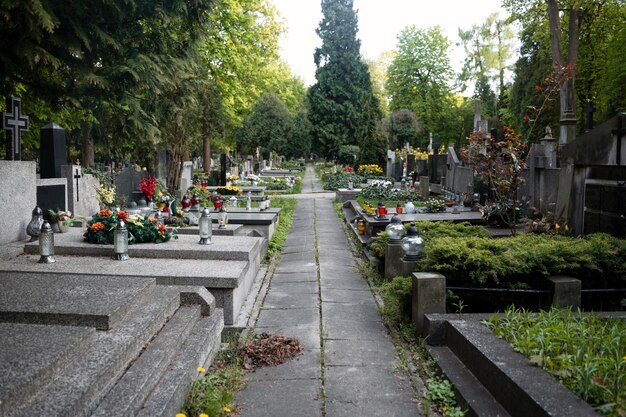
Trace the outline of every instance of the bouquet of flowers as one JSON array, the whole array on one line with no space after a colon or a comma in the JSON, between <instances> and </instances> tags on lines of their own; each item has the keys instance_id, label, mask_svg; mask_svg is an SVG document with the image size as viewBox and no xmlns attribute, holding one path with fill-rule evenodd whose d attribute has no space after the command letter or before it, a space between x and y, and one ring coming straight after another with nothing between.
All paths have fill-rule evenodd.
<instances>
[{"instance_id":1,"label":"bouquet of flowers","mask_svg":"<svg viewBox=\"0 0 626 417\"><path fill-rule=\"evenodd\" d=\"M383 174L383 171L381 167L375 164L370 164L366 165L360 165L358 168L358 174L364 176L368 177L371 176L379 176Z\"/></svg>"},{"instance_id":2,"label":"bouquet of flowers","mask_svg":"<svg viewBox=\"0 0 626 417\"><path fill-rule=\"evenodd\" d=\"M435 198L428 198L424 203L425 208L424 206L423 212L428 213L433 213L442 212L446 210L446 205L444 200L443 199Z\"/></svg>"},{"instance_id":3,"label":"bouquet of flowers","mask_svg":"<svg viewBox=\"0 0 626 417\"><path fill-rule=\"evenodd\" d=\"M154 196L154 191L157 186L157 182L154 176L149 175L146 177L141 178L139 186L140 186L140 190L148 201L152 200Z\"/></svg>"},{"instance_id":4,"label":"bouquet of flowers","mask_svg":"<svg viewBox=\"0 0 626 417\"><path fill-rule=\"evenodd\" d=\"M48 213L52 222L62 223L64 226L68 227L72 226L74 222L74 218L71 211L64 211L48 209Z\"/></svg>"},{"instance_id":5,"label":"bouquet of flowers","mask_svg":"<svg viewBox=\"0 0 626 417\"><path fill-rule=\"evenodd\" d=\"M177 239L177 236L167 231L167 228L162 224L158 223L156 219L151 217L147 218L136 214L130 215L124 211L112 211L108 209L104 209L94 215L87 225L87 231L83 234L85 241L90 243L103 244L113 244L114 238L114 231L119 220L123 220L126 224L129 235L129 244L138 243L148 243L146 242L160 243L169 241L172 237Z\"/></svg>"},{"instance_id":6,"label":"bouquet of flowers","mask_svg":"<svg viewBox=\"0 0 626 417\"><path fill-rule=\"evenodd\" d=\"M221 186L216 189L217 193L221 195L241 195L243 192L243 190L237 187L233 186Z\"/></svg>"},{"instance_id":7,"label":"bouquet of flowers","mask_svg":"<svg viewBox=\"0 0 626 417\"><path fill-rule=\"evenodd\" d=\"M115 186L111 185L107 187L103 185L100 185L97 190L96 198L101 208L105 208L113 205L115 198Z\"/></svg>"}]
</instances>

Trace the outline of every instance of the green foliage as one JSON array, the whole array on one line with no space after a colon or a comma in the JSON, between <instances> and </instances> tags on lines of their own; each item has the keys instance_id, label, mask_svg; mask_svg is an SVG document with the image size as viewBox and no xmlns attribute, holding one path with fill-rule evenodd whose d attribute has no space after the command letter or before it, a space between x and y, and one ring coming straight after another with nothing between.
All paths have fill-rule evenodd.
<instances>
[{"instance_id":1,"label":"green foliage","mask_svg":"<svg viewBox=\"0 0 626 417\"><path fill-rule=\"evenodd\" d=\"M533 287L542 287L546 285L545 278L554 275L566 275L581 279L584 288L592 287L599 288L618 283L620 275L626 273L626 241L603 234L595 234L582 238L528 234L508 238L494 239L479 237L437 237L427 242L419 264L420 270L434 271L446 275L448 285L513 287L517 282L523 282Z\"/></svg>"},{"instance_id":2,"label":"green foliage","mask_svg":"<svg viewBox=\"0 0 626 417\"><path fill-rule=\"evenodd\" d=\"M348 188L348 183L352 182L355 189L362 183L366 181L365 177L352 173L344 172L338 172L330 176L324 188L327 190L336 190L340 188Z\"/></svg>"},{"instance_id":3,"label":"green foliage","mask_svg":"<svg viewBox=\"0 0 626 417\"><path fill-rule=\"evenodd\" d=\"M198 377L194 382L181 409L181 413L191 416L198 416L202 413L212 416L222 417L230 415L225 409L234 409L233 402L235 394L245 386L245 374L238 351L242 345L236 338L227 343L227 347L219 352L208 372L204 374L204 369L198 367Z\"/></svg>"},{"instance_id":4,"label":"green foliage","mask_svg":"<svg viewBox=\"0 0 626 417\"><path fill-rule=\"evenodd\" d=\"M415 224L420 232L420 236L425 240L427 248L432 240L447 237L456 240L463 238L471 237L488 238L489 234L482 226L474 226L467 222L455 223L444 221L437 222L425 221L420 221L416 222L403 224L407 229L411 224ZM385 246L389 239L387 233L379 233L374 241L370 244L369 248L373 255L380 259L384 259L385 255Z\"/></svg>"},{"instance_id":5,"label":"green foliage","mask_svg":"<svg viewBox=\"0 0 626 417\"><path fill-rule=\"evenodd\" d=\"M264 155L269 155L270 151L277 152L284 155L287 145L287 139L291 136L291 132L293 128L293 117L276 94L264 94L254 105L250 116L245 119L242 126L237 133L237 142L238 148L242 153L253 154L257 147L261 147Z\"/></svg>"},{"instance_id":6,"label":"green foliage","mask_svg":"<svg viewBox=\"0 0 626 417\"><path fill-rule=\"evenodd\" d=\"M568 388L593 406L604 415L612 417L623 416L626 411L626 339L626 321L619 319L604 319L592 314L573 314L571 310L553 309L534 314L511 307L501 315L493 315L485 324L498 336L510 343L514 349L529 358L532 362L541 367L556 378Z\"/></svg>"},{"instance_id":7,"label":"green foliage","mask_svg":"<svg viewBox=\"0 0 626 417\"><path fill-rule=\"evenodd\" d=\"M362 188L358 196L360 200L365 199L372 200L376 202L381 200L388 201L410 201L419 199L418 192L414 189L398 189L394 188L391 182L383 179L379 180L375 180L366 186Z\"/></svg>"},{"instance_id":8,"label":"green foliage","mask_svg":"<svg viewBox=\"0 0 626 417\"><path fill-rule=\"evenodd\" d=\"M443 34L440 27L433 27L425 29L419 29L414 26L408 26L398 35L398 54L388 68L388 79L385 85L386 90L391 98L390 107L392 111L407 109L414 113L423 127L423 131L418 134L418 143L413 144L425 149L429 133L447 134L446 129L447 110L454 107L451 89L448 84L452 76L452 71L448 56L450 42Z\"/></svg>"},{"instance_id":9,"label":"green foliage","mask_svg":"<svg viewBox=\"0 0 626 417\"><path fill-rule=\"evenodd\" d=\"M448 380L442 379L439 377L434 377L427 380L427 385L428 391L426 394L426 399L431 402L431 404L442 416L449 417L464 417L466 413L457 406L454 392L452 384Z\"/></svg>"},{"instance_id":10,"label":"green foliage","mask_svg":"<svg viewBox=\"0 0 626 417\"><path fill-rule=\"evenodd\" d=\"M290 158L308 157L311 152L311 133L312 127L308 117L308 110L306 106L306 102L303 102L295 116L293 122L293 127L289 139L283 149L285 157Z\"/></svg>"},{"instance_id":11,"label":"green foliage","mask_svg":"<svg viewBox=\"0 0 626 417\"><path fill-rule=\"evenodd\" d=\"M179 238L168 230L163 224L157 223L155 219L151 218L145 218L139 215L129 215L125 212L121 211L112 212L111 210L105 209L94 215L87 225L87 231L83 234L86 242L100 244L113 244L114 240L114 231L119 220L123 220L126 224L129 236L129 244L138 243L161 243L169 241L172 237L175 239Z\"/></svg>"},{"instance_id":12,"label":"green foliage","mask_svg":"<svg viewBox=\"0 0 626 417\"><path fill-rule=\"evenodd\" d=\"M381 313L385 315L388 319L397 324L398 323L410 324L412 319L411 316L412 294L411 296L412 286L412 281L410 277L403 277L399 276L393 278L392 281L381 284L379 288L379 293L383 299L384 303Z\"/></svg>"},{"instance_id":13,"label":"green foliage","mask_svg":"<svg viewBox=\"0 0 626 417\"><path fill-rule=\"evenodd\" d=\"M372 85L367 66L360 59L360 42L357 38L357 17L352 0L322 0L323 18L316 31L322 41L322 45L316 49L314 56L317 82L308 89L308 100L310 108L309 117L312 127L313 147L319 155L335 158L342 145L358 145L362 154L358 155L361 160L374 158L364 146L373 146L378 149L381 142L376 136L376 121L382 117L378 102L373 93Z\"/></svg>"},{"instance_id":14,"label":"green foliage","mask_svg":"<svg viewBox=\"0 0 626 417\"><path fill-rule=\"evenodd\" d=\"M280 216L280 220L270 241L268 247L268 251L265 257L265 262L269 261L281 252L293 222L293 217L297 203L297 200L289 198L272 198L271 203L273 207L277 207L282 209Z\"/></svg>"}]
</instances>

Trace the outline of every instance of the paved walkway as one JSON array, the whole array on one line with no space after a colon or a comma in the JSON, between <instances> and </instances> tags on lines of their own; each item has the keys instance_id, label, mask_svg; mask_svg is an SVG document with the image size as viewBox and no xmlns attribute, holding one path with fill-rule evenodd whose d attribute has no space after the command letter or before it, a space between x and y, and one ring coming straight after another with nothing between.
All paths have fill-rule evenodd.
<instances>
[{"instance_id":1,"label":"paved walkway","mask_svg":"<svg viewBox=\"0 0 626 417\"><path fill-rule=\"evenodd\" d=\"M390 417L420 416L417 405L413 400L413 392L406 378L392 371L396 356L368 286L355 270L355 261L348 247L348 242L332 204L332 199L325 194L309 194L310 198L299 201L280 262L272 278L255 327L257 333L268 332L297 337L306 349L304 354L285 364L274 367L262 368L249 375L251 380L247 388L238 394L236 400L242 408L241 417L293 417L337 416ZM304 178L303 195L322 189L310 165Z\"/></svg>"}]
</instances>

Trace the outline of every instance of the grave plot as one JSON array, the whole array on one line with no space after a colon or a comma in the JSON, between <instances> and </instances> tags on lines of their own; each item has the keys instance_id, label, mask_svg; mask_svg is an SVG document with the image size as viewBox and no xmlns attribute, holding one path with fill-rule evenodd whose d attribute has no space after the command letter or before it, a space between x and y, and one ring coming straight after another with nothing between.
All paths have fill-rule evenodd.
<instances>
[{"instance_id":1,"label":"grave plot","mask_svg":"<svg viewBox=\"0 0 626 417\"><path fill-rule=\"evenodd\" d=\"M215 299L206 289L196 286L158 286L154 278L138 278L131 280L123 276L53 274L10 272L1 272L0 278L0 360L0 415L11 417L38 415L59 415L108 416L119 415L174 415L180 408L187 390L197 375L197 366L208 366L219 348L223 326L223 310L216 307Z\"/></svg>"},{"instance_id":2,"label":"grave plot","mask_svg":"<svg viewBox=\"0 0 626 417\"><path fill-rule=\"evenodd\" d=\"M172 240L164 244L137 244L129 246L129 260L122 262L111 260L112 245L95 245L84 241L80 229L72 228L69 233L55 234L55 251L57 262L50 265L37 264L39 247L37 242L25 244L25 254L34 256L21 256L0 265L2 271L18 271L35 274L45 273L86 277L93 275L123 276L130 280L148 277L155 278L158 284L167 285L199 285L208 289L215 296L218 307L224 309L225 324L230 326L235 325L255 280L259 274L264 274L264 270L260 269L260 264L267 242L265 238L238 236L214 236L212 245L198 245L198 236L188 235L181 235L178 240Z\"/></svg>"}]
</instances>

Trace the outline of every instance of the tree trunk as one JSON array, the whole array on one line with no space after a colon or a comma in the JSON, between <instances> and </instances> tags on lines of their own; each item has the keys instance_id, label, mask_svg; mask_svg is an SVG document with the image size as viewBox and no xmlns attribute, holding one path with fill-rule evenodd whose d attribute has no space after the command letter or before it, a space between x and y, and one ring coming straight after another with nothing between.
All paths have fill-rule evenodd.
<instances>
[{"instance_id":1,"label":"tree trunk","mask_svg":"<svg viewBox=\"0 0 626 417\"><path fill-rule=\"evenodd\" d=\"M82 154L82 165L86 167L95 167L94 144L94 140L92 134L92 127L91 122L83 120L81 123Z\"/></svg>"},{"instance_id":2,"label":"tree trunk","mask_svg":"<svg viewBox=\"0 0 626 417\"><path fill-rule=\"evenodd\" d=\"M210 138L206 136L203 139L203 168L205 176L209 177L210 173L211 147Z\"/></svg>"}]
</instances>

